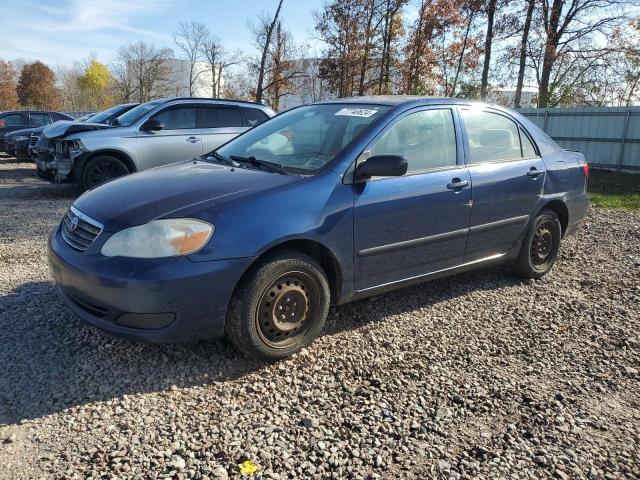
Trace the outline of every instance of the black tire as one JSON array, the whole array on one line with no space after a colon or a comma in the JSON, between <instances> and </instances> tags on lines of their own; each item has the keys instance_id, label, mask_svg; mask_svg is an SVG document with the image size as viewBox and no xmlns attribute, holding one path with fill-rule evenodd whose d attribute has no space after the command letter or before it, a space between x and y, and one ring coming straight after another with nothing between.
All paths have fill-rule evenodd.
<instances>
[{"instance_id":1,"label":"black tire","mask_svg":"<svg viewBox=\"0 0 640 480\"><path fill-rule=\"evenodd\" d=\"M226 336L239 351L256 359L264 361L274 361L287 357L312 343L324 326L329 311L330 299L330 291L327 279L323 270L313 258L295 251L284 251L267 257L250 270L237 287L230 303L225 325Z\"/></svg>"},{"instance_id":2,"label":"black tire","mask_svg":"<svg viewBox=\"0 0 640 480\"><path fill-rule=\"evenodd\" d=\"M556 213L551 210L545 209L536 216L531 223L522 243L520 251L513 267L515 273L523 278L536 279L540 278L550 271L556 261L560 246L562 232L560 221Z\"/></svg>"},{"instance_id":3,"label":"black tire","mask_svg":"<svg viewBox=\"0 0 640 480\"><path fill-rule=\"evenodd\" d=\"M84 167L82 175L82 186L86 191L108 181L113 179L130 173L125 163L119 159L111 156L98 156L87 163Z\"/></svg>"}]
</instances>

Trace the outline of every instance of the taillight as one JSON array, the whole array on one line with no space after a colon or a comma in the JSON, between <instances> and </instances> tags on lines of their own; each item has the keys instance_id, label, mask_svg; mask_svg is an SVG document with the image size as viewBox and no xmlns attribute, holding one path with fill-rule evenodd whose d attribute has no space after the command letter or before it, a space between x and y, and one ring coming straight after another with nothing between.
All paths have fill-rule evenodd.
<instances>
[{"instance_id":1,"label":"taillight","mask_svg":"<svg viewBox=\"0 0 640 480\"><path fill-rule=\"evenodd\" d=\"M4 121L0 119L0 128L3 127L5 127L5 123Z\"/></svg>"},{"instance_id":2,"label":"taillight","mask_svg":"<svg viewBox=\"0 0 640 480\"><path fill-rule=\"evenodd\" d=\"M585 160L584 166L583 164L584 176L587 177L589 176L589 166L587 162Z\"/></svg>"}]
</instances>

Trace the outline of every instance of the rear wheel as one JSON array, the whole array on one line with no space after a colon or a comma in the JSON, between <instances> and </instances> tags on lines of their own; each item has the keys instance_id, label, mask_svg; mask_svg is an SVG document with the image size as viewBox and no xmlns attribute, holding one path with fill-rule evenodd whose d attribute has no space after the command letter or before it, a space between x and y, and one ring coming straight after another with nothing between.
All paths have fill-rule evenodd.
<instances>
[{"instance_id":1,"label":"rear wheel","mask_svg":"<svg viewBox=\"0 0 640 480\"><path fill-rule=\"evenodd\" d=\"M85 166L83 170L82 181L82 185L85 190L90 189L115 178L129 174L129 170L123 161L117 158L109 156L99 156L89 161Z\"/></svg>"},{"instance_id":2,"label":"rear wheel","mask_svg":"<svg viewBox=\"0 0 640 480\"><path fill-rule=\"evenodd\" d=\"M232 299L225 326L227 336L238 350L257 359L271 361L284 358L309 345L319 334L323 327L328 313L330 297L328 282L322 268L309 256L296 252L283 252L266 258L249 272L238 287Z\"/></svg>"},{"instance_id":3,"label":"rear wheel","mask_svg":"<svg viewBox=\"0 0 640 480\"><path fill-rule=\"evenodd\" d=\"M556 213L550 210L543 210L534 219L531 224L523 241L519 255L514 264L514 270L516 274L525 278L540 278L550 271L557 257L559 250L561 238L561 225L558 217Z\"/></svg>"}]
</instances>

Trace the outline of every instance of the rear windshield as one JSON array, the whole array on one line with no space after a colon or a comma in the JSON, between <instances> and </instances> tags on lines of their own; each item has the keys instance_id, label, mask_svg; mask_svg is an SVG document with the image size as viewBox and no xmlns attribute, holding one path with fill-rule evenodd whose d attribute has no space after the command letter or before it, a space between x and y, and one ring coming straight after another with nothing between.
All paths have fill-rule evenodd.
<instances>
[{"instance_id":1,"label":"rear windshield","mask_svg":"<svg viewBox=\"0 0 640 480\"><path fill-rule=\"evenodd\" d=\"M254 156L258 159L279 165L301 173L312 173L320 169L330 161L370 124L391 107L367 104L325 104L300 107L281 114L254 128L217 150L217 154L228 158L232 156L243 157Z\"/></svg>"},{"instance_id":2,"label":"rear windshield","mask_svg":"<svg viewBox=\"0 0 640 480\"><path fill-rule=\"evenodd\" d=\"M152 101L139 105L125 113L117 118L116 124L120 126L131 126L143 117L148 113L159 105L165 102L165 100L155 100L157 101Z\"/></svg>"}]
</instances>

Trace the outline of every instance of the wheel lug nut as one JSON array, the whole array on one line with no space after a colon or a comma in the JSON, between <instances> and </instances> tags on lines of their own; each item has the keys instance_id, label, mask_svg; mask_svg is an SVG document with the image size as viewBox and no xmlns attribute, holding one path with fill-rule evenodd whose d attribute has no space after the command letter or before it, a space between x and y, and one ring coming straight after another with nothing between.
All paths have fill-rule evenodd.
<instances>
[{"instance_id":1,"label":"wheel lug nut","mask_svg":"<svg viewBox=\"0 0 640 480\"><path fill-rule=\"evenodd\" d=\"M280 311L283 309L282 305L279 305L278 307L278 311L279 309Z\"/></svg>"},{"instance_id":2,"label":"wheel lug nut","mask_svg":"<svg viewBox=\"0 0 640 480\"><path fill-rule=\"evenodd\" d=\"M285 320L285 318L286 318L284 314L283 314L279 317L283 320Z\"/></svg>"}]
</instances>

